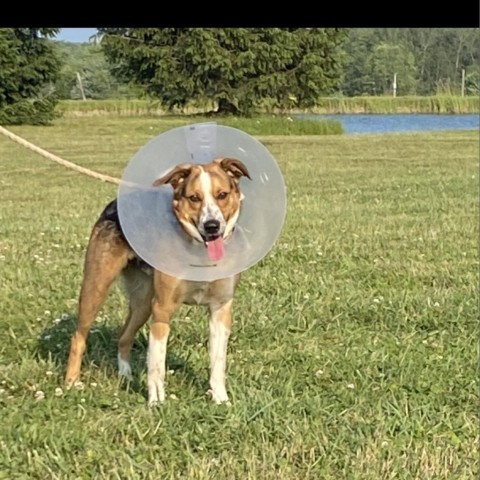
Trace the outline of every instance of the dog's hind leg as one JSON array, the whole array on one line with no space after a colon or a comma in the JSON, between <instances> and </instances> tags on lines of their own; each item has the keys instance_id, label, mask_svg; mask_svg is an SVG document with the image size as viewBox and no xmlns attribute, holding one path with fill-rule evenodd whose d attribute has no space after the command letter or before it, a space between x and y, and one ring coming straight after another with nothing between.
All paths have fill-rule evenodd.
<instances>
[{"instance_id":1,"label":"dog's hind leg","mask_svg":"<svg viewBox=\"0 0 480 480\"><path fill-rule=\"evenodd\" d=\"M66 373L65 380L68 385L72 384L79 378L82 360L86 346L86 340L91 327L106 296L110 287L120 272L127 264L130 251L111 222L98 223L92 233L87 251L84 269L84 276L80 294L77 327L72 339Z\"/></svg>"},{"instance_id":2,"label":"dog's hind leg","mask_svg":"<svg viewBox=\"0 0 480 480\"><path fill-rule=\"evenodd\" d=\"M126 321L120 332L118 346L118 369L119 375L131 379L130 355L135 336L138 331L146 322L151 314L152 308L153 286L153 277L133 266L128 266L122 274L126 291L129 299L129 309Z\"/></svg>"}]
</instances>

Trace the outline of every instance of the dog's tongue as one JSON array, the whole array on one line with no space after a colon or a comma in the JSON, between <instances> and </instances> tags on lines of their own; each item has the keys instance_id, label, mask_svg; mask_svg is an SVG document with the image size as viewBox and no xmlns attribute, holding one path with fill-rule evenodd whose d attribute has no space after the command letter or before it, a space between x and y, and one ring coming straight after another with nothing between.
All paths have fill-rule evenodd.
<instances>
[{"instance_id":1,"label":"dog's tongue","mask_svg":"<svg viewBox=\"0 0 480 480\"><path fill-rule=\"evenodd\" d=\"M218 237L217 239L209 241L207 243L208 256L210 260L215 261L217 261L223 258L224 254L224 244L223 239L222 237Z\"/></svg>"}]
</instances>

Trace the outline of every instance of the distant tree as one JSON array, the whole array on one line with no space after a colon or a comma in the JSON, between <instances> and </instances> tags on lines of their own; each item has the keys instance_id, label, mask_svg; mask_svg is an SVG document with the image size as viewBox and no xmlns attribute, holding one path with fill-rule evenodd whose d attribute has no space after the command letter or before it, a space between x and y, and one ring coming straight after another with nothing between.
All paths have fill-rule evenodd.
<instances>
[{"instance_id":1,"label":"distant tree","mask_svg":"<svg viewBox=\"0 0 480 480\"><path fill-rule=\"evenodd\" d=\"M123 96L135 96L136 93L120 82L111 74L110 69L103 52L99 46L95 44L85 43L80 44L60 41L54 41L54 46L57 54L62 61L62 67L57 81L55 85L58 97L62 99L78 99L82 98L78 82L77 72L81 77L83 88L87 99L94 99L117 98Z\"/></svg>"},{"instance_id":2,"label":"distant tree","mask_svg":"<svg viewBox=\"0 0 480 480\"><path fill-rule=\"evenodd\" d=\"M55 116L55 108L57 101L53 86L59 71L60 63L48 38L54 36L59 29L37 28L0 28L0 124L48 124Z\"/></svg>"},{"instance_id":3,"label":"distant tree","mask_svg":"<svg viewBox=\"0 0 480 480\"><path fill-rule=\"evenodd\" d=\"M188 102L210 100L217 104L219 113L249 114L267 98L277 106L312 107L319 96L329 93L338 83L340 75L340 45L344 37L344 31L337 29L222 28L103 28L98 30L103 36L101 44L115 76L141 86L148 95L158 99L168 108L185 106Z\"/></svg>"},{"instance_id":4,"label":"distant tree","mask_svg":"<svg viewBox=\"0 0 480 480\"><path fill-rule=\"evenodd\" d=\"M415 77L416 69L414 56L402 43L394 45L386 43L380 43L374 47L372 52L367 58L367 66L371 77L375 85L377 93L384 95L392 92L392 87L394 74L397 74L398 95L414 94L416 82Z\"/></svg>"},{"instance_id":5,"label":"distant tree","mask_svg":"<svg viewBox=\"0 0 480 480\"><path fill-rule=\"evenodd\" d=\"M454 28L438 29L427 67L426 79L431 88L437 91L445 91L449 93L459 93L461 82L461 72L464 68L469 73L473 73L478 67L480 60L480 29Z\"/></svg>"},{"instance_id":6,"label":"distant tree","mask_svg":"<svg viewBox=\"0 0 480 480\"><path fill-rule=\"evenodd\" d=\"M473 65L466 69L465 87L466 93L472 95L480 95L480 65Z\"/></svg>"},{"instance_id":7,"label":"distant tree","mask_svg":"<svg viewBox=\"0 0 480 480\"><path fill-rule=\"evenodd\" d=\"M348 40L345 44L346 55L344 80L341 89L343 93L350 96L367 94L372 95L383 95L392 92L393 75L397 73L397 80L399 88L398 93L402 95L414 93L416 81L415 77L416 73L415 58L411 51L403 44L402 32L397 31L401 29L373 29L351 29L348 33Z\"/></svg>"},{"instance_id":8,"label":"distant tree","mask_svg":"<svg viewBox=\"0 0 480 480\"><path fill-rule=\"evenodd\" d=\"M349 29L347 39L344 45L345 54L344 71L341 87L342 93L347 96L357 96L365 94L373 95L376 93L375 84L371 74L371 69L367 65L369 56L377 41L375 29L371 28L363 28L361 29Z\"/></svg>"},{"instance_id":9,"label":"distant tree","mask_svg":"<svg viewBox=\"0 0 480 480\"><path fill-rule=\"evenodd\" d=\"M475 92L476 73L480 62L480 28L355 28L348 30L348 38L345 43L346 61L341 91L346 95L379 94L385 91L386 86L391 80L382 81L383 70L398 70L399 94L412 93L424 95L431 95L441 91L460 93L461 70L466 69L467 93ZM399 69L405 61L403 74ZM391 71L390 77L396 72ZM389 77L385 71L385 78Z\"/></svg>"}]
</instances>

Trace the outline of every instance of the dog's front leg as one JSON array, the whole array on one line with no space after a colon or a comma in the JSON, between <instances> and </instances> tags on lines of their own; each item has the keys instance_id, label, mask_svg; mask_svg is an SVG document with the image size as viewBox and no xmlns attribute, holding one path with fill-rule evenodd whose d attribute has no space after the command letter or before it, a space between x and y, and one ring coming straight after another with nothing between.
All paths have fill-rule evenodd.
<instances>
[{"instance_id":1,"label":"dog's front leg","mask_svg":"<svg viewBox=\"0 0 480 480\"><path fill-rule=\"evenodd\" d=\"M154 295L152 303L152 320L150 328L149 339L147 362L148 372L148 400L150 407L165 400L165 385L167 345L170 328L170 319L177 308L179 304L179 292L175 289L179 281L159 272L155 272L154 277Z\"/></svg>"},{"instance_id":2,"label":"dog's front leg","mask_svg":"<svg viewBox=\"0 0 480 480\"><path fill-rule=\"evenodd\" d=\"M167 344L170 327L168 322L157 321L153 320L150 328L147 363L148 361L148 402L151 407L159 402L163 402L165 398L165 389L166 359Z\"/></svg>"},{"instance_id":3,"label":"dog's front leg","mask_svg":"<svg viewBox=\"0 0 480 480\"><path fill-rule=\"evenodd\" d=\"M210 366L210 392L215 403L221 403L228 402L228 397L225 384L226 370L226 364L228 340L230 335L232 310L232 299L222 304L213 303L210 307L211 316L209 324L210 330L209 346Z\"/></svg>"}]
</instances>

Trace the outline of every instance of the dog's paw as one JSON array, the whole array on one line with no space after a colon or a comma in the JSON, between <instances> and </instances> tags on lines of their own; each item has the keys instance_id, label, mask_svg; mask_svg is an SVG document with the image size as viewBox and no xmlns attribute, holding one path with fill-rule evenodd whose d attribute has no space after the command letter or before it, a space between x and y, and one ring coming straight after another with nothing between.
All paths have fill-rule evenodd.
<instances>
[{"instance_id":1,"label":"dog's paw","mask_svg":"<svg viewBox=\"0 0 480 480\"><path fill-rule=\"evenodd\" d=\"M212 389L208 390L208 393L211 397L214 403L219 404L224 404L228 406L232 405L231 404L230 402L225 388L223 387L224 388L220 388Z\"/></svg>"},{"instance_id":2,"label":"dog's paw","mask_svg":"<svg viewBox=\"0 0 480 480\"><path fill-rule=\"evenodd\" d=\"M80 375L80 371L81 370L72 368L68 367L65 375L64 382L67 389L69 389L74 386L74 385L78 380L79 382Z\"/></svg>"},{"instance_id":3,"label":"dog's paw","mask_svg":"<svg viewBox=\"0 0 480 480\"><path fill-rule=\"evenodd\" d=\"M76 382L76 379L68 378L66 378L65 381L65 385L67 390L69 390L73 387L75 382Z\"/></svg>"},{"instance_id":4,"label":"dog's paw","mask_svg":"<svg viewBox=\"0 0 480 480\"><path fill-rule=\"evenodd\" d=\"M118 375L130 381L132 380L132 372L131 368L130 363L124 360L118 354Z\"/></svg>"},{"instance_id":5,"label":"dog's paw","mask_svg":"<svg viewBox=\"0 0 480 480\"><path fill-rule=\"evenodd\" d=\"M164 402L165 398L165 394L164 383L162 380L148 380L148 406L152 407Z\"/></svg>"}]
</instances>

